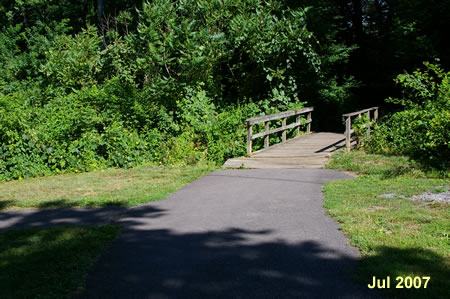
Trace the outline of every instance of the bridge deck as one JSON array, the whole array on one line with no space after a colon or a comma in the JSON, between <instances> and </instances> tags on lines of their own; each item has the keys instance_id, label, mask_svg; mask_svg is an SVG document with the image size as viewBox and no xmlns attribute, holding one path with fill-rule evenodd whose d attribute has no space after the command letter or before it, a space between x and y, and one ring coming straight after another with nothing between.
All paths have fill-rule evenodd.
<instances>
[{"instance_id":1,"label":"bridge deck","mask_svg":"<svg viewBox=\"0 0 450 299\"><path fill-rule=\"evenodd\" d=\"M301 136L287 141L287 142L275 145L267 149L254 153L249 157L234 158L227 160L223 167L227 168L237 168L241 167L250 168L323 168L326 164L332 152L345 147L345 138L343 134L335 133L329 133L321 132Z\"/></svg>"}]
</instances>

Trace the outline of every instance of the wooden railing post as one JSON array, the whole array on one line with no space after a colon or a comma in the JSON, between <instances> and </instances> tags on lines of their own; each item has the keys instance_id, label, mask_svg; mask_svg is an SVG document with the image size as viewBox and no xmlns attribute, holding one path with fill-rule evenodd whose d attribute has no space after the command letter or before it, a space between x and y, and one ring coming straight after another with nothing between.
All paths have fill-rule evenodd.
<instances>
[{"instance_id":1,"label":"wooden railing post","mask_svg":"<svg viewBox=\"0 0 450 299\"><path fill-rule=\"evenodd\" d=\"M249 156L252 152L252 125L248 123L247 126L247 153Z\"/></svg>"},{"instance_id":2,"label":"wooden railing post","mask_svg":"<svg viewBox=\"0 0 450 299\"><path fill-rule=\"evenodd\" d=\"M307 120L310 121L307 125L307 132L305 133L309 133L311 132L311 128L312 114L310 111L307 115Z\"/></svg>"},{"instance_id":3,"label":"wooden railing post","mask_svg":"<svg viewBox=\"0 0 450 299\"><path fill-rule=\"evenodd\" d=\"M267 136L264 136L264 148L268 148L270 145L269 135L265 135ZM265 121L264 124L264 131L266 134L269 130L269 121Z\"/></svg>"},{"instance_id":4,"label":"wooden railing post","mask_svg":"<svg viewBox=\"0 0 450 299\"><path fill-rule=\"evenodd\" d=\"M368 120L368 124L364 124L363 127L368 129L367 130L367 137L370 137L371 131L371 125L377 121L378 120L379 112L379 107L373 107L366 109L355 112L348 113L342 115L342 119L345 120L346 126L345 135L346 145L346 149L348 152L351 148L351 137L354 130L352 130L351 123L351 119L352 117L356 117L360 118L364 114L367 116ZM373 121L371 121L371 111L375 111L373 113Z\"/></svg>"},{"instance_id":5,"label":"wooden railing post","mask_svg":"<svg viewBox=\"0 0 450 299\"><path fill-rule=\"evenodd\" d=\"M346 119L346 129L345 133L346 145L346 150L349 151L350 151L351 147L351 116L348 116Z\"/></svg>"},{"instance_id":6,"label":"wooden railing post","mask_svg":"<svg viewBox=\"0 0 450 299\"><path fill-rule=\"evenodd\" d=\"M308 123L307 126L307 133L311 133L311 128L312 116L311 112L315 109L312 107L307 107L297 110L291 110L269 115L255 117L247 119L247 153L249 156L252 152L252 140L257 138L264 137L264 148L266 149L270 147L270 135L275 133L282 132L282 142L286 142L288 130L296 128L297 132L297 135L300 135L300 130L301 122L300 124L301 114L307 114ZM282 119L282 126L277 128L269 129L270 121L277 120ZM251 127L255 125L264 123L264 131L254 134ZM287 118L296 116L296 122L291 124L287 125Z\"/></svg>"}]
</instances>

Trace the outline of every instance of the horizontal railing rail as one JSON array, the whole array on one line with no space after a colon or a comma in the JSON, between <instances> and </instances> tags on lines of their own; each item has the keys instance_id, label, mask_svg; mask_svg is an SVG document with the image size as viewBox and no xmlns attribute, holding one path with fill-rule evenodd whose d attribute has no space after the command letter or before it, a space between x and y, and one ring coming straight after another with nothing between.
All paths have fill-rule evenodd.
<instances>
[{"instance_id":1,"label":"horizontal railing rail","mask_svg":"<svg viewBox=\"0 0 450 299\"><path fill-rule=\"evenodd\" d=\"M312 114L311 114L314 109L313 107L308 107L298 110L285 111L280 113L263 116L255 117L247 119L247 154L252 154L252 141L257 138L264 137L264 148L270 147L269 135L280 132L282 132L282 142L286 142L286 130L294 128L297 128L297 135L301 134L300 133L300 126L306 124L307 128L306 133L310 133L311 131ZM269 129L269 122L277 119L282 119L282 126L274 129ZM264 131L260 133L253 134L253 126L260 123L264 123ZM296 120L293 124L286 125L287 118L292 116L296 116ZM300 123L300 115L307 113L307 118L306 122Z\"/></svg>"},{"instance_id":2,"label":"horizontal railing rail","mask_svg":"<svg viewBox=\"0 0 450 299\"><path fill-rule=\"evenodd\" d=\"M347 113L342 115L342 118L346 125L345 135L346 145L346 149L348 152L351 148L351 138L354 131L352 128L352 117L353 117L357 116L358 118L362 117L360 116L366 113L369 124L364 126L365 127L369 126L368 134L370 137L370 126L378 120L379 107L372 107L366 109L355 112ZM373 116L371 120L371 113L373 110Z\"/></svg>"}]
</instances>

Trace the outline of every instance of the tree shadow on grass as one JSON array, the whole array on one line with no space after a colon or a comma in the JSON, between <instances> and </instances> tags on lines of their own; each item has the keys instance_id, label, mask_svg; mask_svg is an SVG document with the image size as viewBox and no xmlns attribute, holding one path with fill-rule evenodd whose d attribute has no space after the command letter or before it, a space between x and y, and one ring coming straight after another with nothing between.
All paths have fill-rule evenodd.
<instances>
[{"instance_id":1,"label":"tree shadow on grass","mask_svg":"<svg viewBox=\"0 0 450 299\"><path fill-rule=\"evenodd\" d=\"M58 199L56 200L48 201L37 204L37 208L58 208L62 207L69 208L79 206L80 203L76 201L67 199ZM95 204L83 206L93 208L101 206L102 207L120 207L127 206L127 202L114 201L110 201L112 202L103 202L99 205L95 206Z\"/></svg>"},{"instance_id":2,"label":"tree shadow on grass","mask_svg":"<svg viewBox=\"0 0 450 299\"><path fill-rule=\"evenodd\" d=\"M382 171L382 179L390 179L394 178L407 174L413 173L415 169L414 167L406 165L396 165L398 166L391 167L386 169Z\"/></svg>"},{"instance_id":3,"label":"tree shadow on grass","mask_svg":"<svg viewBox=\"0 0 450 299\"><path fill-rule=\"evenodd\" d=\"M23 206L23 202L19 200L0 200L0 213L8 212L7 208L8 209L13 209L18 207L22 208L31 209L45 209L68 208L75 208L80 207L80 202L73 200L62 198L52 200L37 203L30 207ZM82 207L88 208L105 207L122 207L129 206L128 202L114 201L108 202L101 202L98 204L94 203L86 205Z\"/></svg>"},{"instance_id":4,"label":"tree shadow on grass","mask_svg":"<svg viewBox=\"0 0 450 299\"><path fill-rule=\"evenodd\" d=\"M8 231L0 233L0 280L0 298L66 298L68 294L75 291L84 284L87 273L101 250L117 236L118 228L109 226L101 227L77 228L62 227L46 229L33 229Z\"/></svg>"},{"instance_id":5,"label":"tree shadow on grass","mask_svg":"<svg viewBox=\"0 0 450 299\"><path fill-rule=\"evenodd\" d=\"M13 201L9 200L1 200L0 203L0 211L7 208L12 205Z\"/></svg>"},{"instance_id":6,"label":"tree shadow on grass","mask_svg":"<svg viewBox=\"0 0 450 299\"><path fill-rule=\"evenodd\" d=\"M384 280L389 275L391 282L391 288L384 290L385 294L395 298L448 298L450 287L450 283L449 279L450 275L449 260L429 250L421 248L412 248L404 249L388 247L380 247L376 249L379 254L362 258L361 267L361 274L359 280L361 283L368 284L373 282L373 276ZM396 288L399 281L395 281L398 276L405 278L409 276L413 278L417 276L427 276L431 277L429 282L427 288L423 288L424 280L422 280L422 287L417 289L413 287L408 289L403 282L404 288Z\"/></svg>"},{"instance_id":7,"label":"tree shadow on grass","mask_svg":"<svg viewBox=\"0 0 450 299\"><path fill-rule=\"evenodd\" d=\"M80 207L80 202L73 200L62 198L37 203L31 207L24 207L30 209L36 208L41 209L68 208L75 208ZM107 202L93 203L84 205L82 206L86 208L107 207L122 207L130 205L124 201L123 202L119 201L111 201ZM0 213L2 213L2 210L11 209L18 207L24 208L22 201L18 200L0 200Z\"/></svg>"},{"instance_id":8,"label":"tree shadow on grass","mask_svg":"<svg viewBox=\"0 0 450 299\"><path fill-rule=\"evenodd\" d=\"M72 226L87 226L109 224L113 224L125 213L129 212L131 208L123 207L108 207L94 208L85 207L81 208L65 208L45 209L13 210L4 212L0 212L0 231L5 230L21 229L37 227ZM134 213L138 212L143 217L152 218L164 216L167 210L147 205L144 205L131 209L131 211L136 210Z\"/></svg>"},{"instance_id":9,"label":"tree shadow on grass","mask_svg":"<svg viewBox=\"0 0 450 299\"><path fill-rule=\"evenodd\" d=\"M355 284L351 278L355 273L359 263L358 259L337 251L320 242L313 240L296 243L289 243L279 239L271 238L272 230L253 231L236 228L230 228L225 230L200 232L178 232L167 229L143 230L126 229L121 233L121 237L100 260L89 277L86 291L79 298L379 298L377 292Z\"/></svg>"}]
</instances>

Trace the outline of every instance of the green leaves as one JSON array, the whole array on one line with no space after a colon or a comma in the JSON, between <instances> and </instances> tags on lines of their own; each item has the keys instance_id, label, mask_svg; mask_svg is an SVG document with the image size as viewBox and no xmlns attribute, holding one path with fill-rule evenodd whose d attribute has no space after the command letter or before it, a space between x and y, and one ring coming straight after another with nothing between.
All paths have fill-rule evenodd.
<instances>
[{"instance_id":1,"label":"green leaves","mask_svg":"<svg viewBox=\"0 0 450 299\"><path fill-rule=\"evenodd\" d=\"M406 109L393 114L378 126L373 133L369 149L375 152L401 154L411 156L431 167L443 169L448 169L449 165L450 147L449 143L450 137L450 87L448 79L450 73L443 71L439 66L425 63L425 71L418 70L410 74L402 74L397 77L396 82L402 86L404 97L400 99L389 98L386 101L403 105Z\"/></svg>"},{"instance_id":2,"label":"green leaves","mask_svg":"<svg viewBox=\"0 0 450 299\"><path fill-rule=\"evenodd\" d=\"M398 85L401 85L403 92L403 98L399 99L393 98L388 98L387 101L390 102L400 104L408 108L425 108L442 107L448 109L450 108L450 86L449 82L450 72L445 72L440 66L426 62L424 61L425 71L417 70L410 74L407 73L398 75L395 81Z\"/></svg>"},{"instance_id":3,"label":"green leaves","mask_svg":"<svg viewBox=\"0 0 450 299\"><path fill-rule=\"evenodd\" d=\"M282 1L238 0L148 1L141 6L132 1L110 2L117 4L119 15L105 15L99 24L91 2L58 7L55 0L35 0L10 3L4 9L0 8L0 23L3 12L15 11L0 35L0 86L1 90L0 101L0 174L3 179L8 179L68 171L86 171L106 167L130 167L147 162L182 163L186 153L190 162L205 158L221 163L226 158L245 153L245 119L259 114L298 108L303 105L299 98L301 82L317 76L321 71L321 58L316 52L316 41L306 25L306 12L300 8L290 9ZM57 12L53 20L49 22L50 12ZM28 22L23 24L18 20L19 15ZM94 25L79 26L84 21ZM139 8L121 10L124 6ZM112 9L105 6L105 12Z\"/></svg>"},{"instance_id":4,"label":"green leaves","mask_svg":"<svg viewBox=\"0 0 450 299\"><path fill-rule=\"evenodd\" d=\"M52 80L53 84L62 86L67 89L78 89L94 85L98 81L98 77L101 72L102 67L101 48L102 40L97 34L97 30L91 26L79 34L74 37L65 35L61 35L56 39L54 47L46 52L47 59L47 63L42 66L42 71L48 79Z\"/></svg>"}]
</instances>

